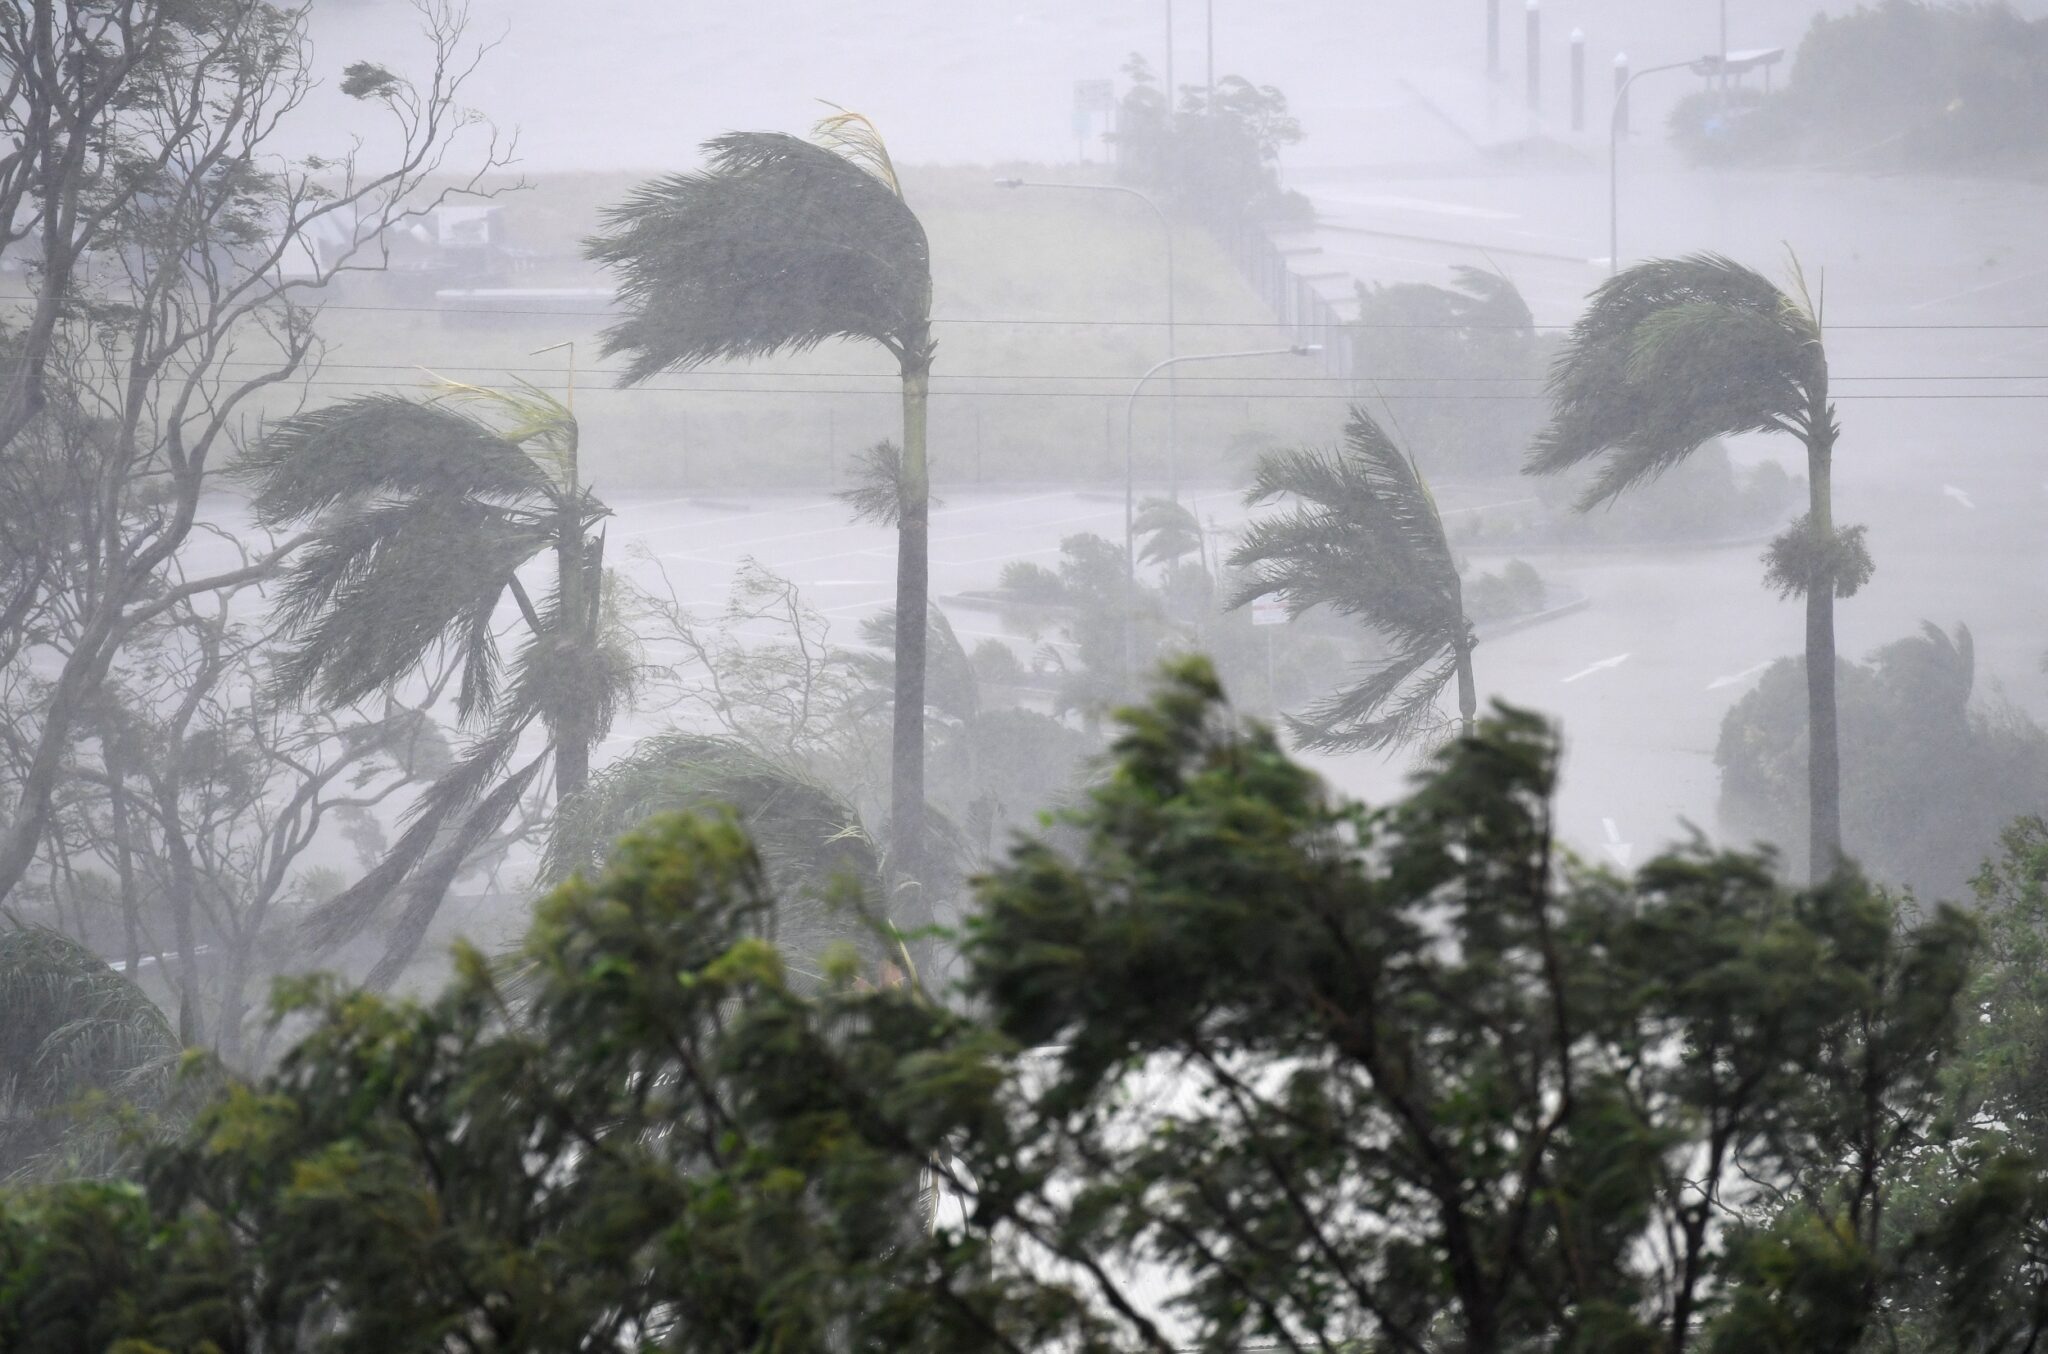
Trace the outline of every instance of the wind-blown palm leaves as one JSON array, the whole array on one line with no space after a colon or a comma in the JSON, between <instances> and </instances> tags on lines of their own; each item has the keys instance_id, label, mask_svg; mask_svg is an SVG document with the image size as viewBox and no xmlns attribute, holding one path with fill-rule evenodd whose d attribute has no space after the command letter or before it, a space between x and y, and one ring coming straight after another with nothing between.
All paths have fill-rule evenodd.
<instances>
[{"instance_id":1,"label":"wind-blown palm leaves","mask_svg":"<svg viewBox=\"0 0 2048 1354\"><path fill-rule=\"evenodd\" d=\"M1832 451L1838 435L1819 311L1799 278L1797 299L1754 271L1721 256L1697 255L1675 260L1652 260L1618 274L1595 292L1552 373L1553 422L1538 438L1526 468L1533 474L1557 473L1590 461L1599 464L1579 506L1589 509L1678 464L1712 438L1747 432L1781 432L1797 437L1807 449L1810 510L1770 547L1766 579L1783 594L1805 597L1809 737L1810 864L1815 878L1832 873L1841 853L1833 602L1856 592L1872 571L1859 527L1835 528L1831 502Z\"/></svg>"},{"instance_id":2,"label":"wind-blown palm leaves","mask_svg":"<svg viewBox=\"0 0 2048 1354\"><path fill-rule=\"evenodd\" d=\"M1231 603L1240 607L1263 595L1281 597L1293 617L1318 604L1359 619L1389 644L1389 656L1366 667L1357 683L1287 719L1301 745L1321 751L1378 750L1437 734L1445 723L1436 703L1455 678L1461 716L1469 734L1478 703L1470 664L1475 634L1464 610L1460 577L1433 498L1412 462L1369 415L1354 406L1339 450L1301 449L1262 456L1246 503L1259 504L1289 495L1301 501L1290 511L1253 522L1230 559L1250 575Z\"/></svg>"},{"instance_id":3,"label":"wind-blown palm leaves","mask_svg":"<svg viewBox=\"0 0 2048 1354\"><path fill-rule=\"evenodd\" d=\"M596 877L619 838L660 812L731 809L759 853L774 905L774 934L793 953L819 958L834 942L871 939L857 912L841 905L847 892L870 904L881 897L884 870L881 847L867 834L854 807L830 787L731 738L675 732L648 739L593 778L584 791L564 805L552 828L544 861L544 875L557 881L577 872Z\"/></svg>"},{"instance_id":4,"label":"wind-blown palm leaves","mask_svg":"<svg viewBox=\"0 0 2048 1354\"><path fill-rule=\"evenodd\" d=\"M531 386L507 393L453 385L437 403L386 395L364 396L286 419L253 451L243 470L257 485L255 513L266 524L311 521L314 533L284 576L276 601L287 642L276 673L281 695L336 707L361 699L446 655L459 671L458 712L477 733L466 753L422 798L406 833L381 863L311 918L316 942L329 946L352 936L402 887L410 901L377 977L395 977L469 853L503 823L552 757L558 795L573 795L586 777L590 747L602 736L629 681L632 663L603 588L603 540L590 531L609 511L575 481L576 423L566 407ZM499 650L495 616L509 594L525 634L509 668ZM521 567L550 554L555 565L552 591L536 599L518 577ZM538 722L548 733L547 749L515 767L523 735Z\"/></svg>"},{"instance_id":5,"label":"wind-blown palm leaves","mask_svg":"<svg viewBox=\"0 0 2048 1354\"><path fill-rule=\"evenodd\" d=\"M647 182L607 215L607 232L588 243L589 255L616 272L627 317L606 333L606 352L628 356L627 383L712 360L755 358L843 339L874 342L896 358L904 385L896 611L923 618L928 602L927 402L932 355L930 250L923 227L905 201L886 148L867 119L842 111L818 124L816 142L780 133L734 133L706 142L706 169ZM901 842L895 865L910 879L920 878L915 854L924 807L924 626L904 625L897 635L895 720L892 739L892 836Z\"/></svg>"},{"instance_id":6,"label":"wind-blown palm leaves","mask_svg":"<svg viewBox=\"0 0 2048 1354\"><path fill-rule=\"evenodd\" d=\"M0 1180L53 1173L94 1175L116 1164L123 1146L119 1118L108 1105L85 1104L94 1095L146 1112L165 1104L180 1055L177 1037L162 1012L132 983L83 946L52 931L34 927L0 929Z\"/></svg>"}]
</instances>

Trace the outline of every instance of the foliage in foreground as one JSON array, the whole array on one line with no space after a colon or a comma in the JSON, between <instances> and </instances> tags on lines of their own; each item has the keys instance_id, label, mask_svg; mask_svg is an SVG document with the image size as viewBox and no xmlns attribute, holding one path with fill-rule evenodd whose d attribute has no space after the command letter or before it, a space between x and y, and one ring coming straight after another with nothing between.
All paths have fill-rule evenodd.
<instances>
[{"instance_id":1,"label":"foliage in foreground","mask_svg":"<svg viewBox=\"0 0 2048 1354\"><path fill-rule=\"evenodd\" d=\"M1957 1221L2024 1218L2043 1186L2016 1151L1948 1197L1922 1188L1911 1229L1885 1218L1896 1181L1934 1160L1977 931L1952 908L1908 926L1854 877L1793 893L1757 858L1688 847L1624 882L1557 855L1550 830L1558 741L1538 718L1503 708L1445 751L1406 799L1378 810L1336 800L1263 729L1232 720L1205 665L1188 662L1150 707L1125 712L1113 771L1065 822L1070 849L1027 840L981 883L958 1009L840 961L823 987L800 991L760 929L770 906L754 851L729 819L665 816L625 841L600 880L567 882L542 903L522 953L531 996L515 1007L484 960L465 953L450 989L424 1005L312 983L289 1000L313 1027L272 1076L220 1095L181 1144L152 1156L143 1188L67 1185L0 1199L0 1347L68 1351L129 1337L166 1350L839 1350L1236 1349L1247 1341L1323 1350L1848 1351L1897 1334L1901 1348L2019 1349L2042 1287L2017 1224L1957 1231Z\"/></svg>"}]
</instances>

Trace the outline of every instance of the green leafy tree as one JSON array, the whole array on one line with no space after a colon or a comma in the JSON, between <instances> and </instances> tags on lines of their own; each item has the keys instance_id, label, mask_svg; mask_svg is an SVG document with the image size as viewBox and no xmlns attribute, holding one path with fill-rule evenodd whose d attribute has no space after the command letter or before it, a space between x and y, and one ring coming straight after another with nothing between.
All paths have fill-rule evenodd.
<instances>
[{"instance_id":1,"label":"green leafy tree","mask_svg":"<svg viewBox=\"0 0 2048 1354\"><path fill-rule=\"evenodd\" d=\"M1421 283L1357 283L1357 314L1348 338L1361 388L1399 431L1412 456L1434 476L1512 474L1543 424L1544 412L1538 391L1554 341L1539 335L1527 302L1511 279L1501 273L1463 266L1453 269L1450 286Z\"/></svg>"},{"instance_id":2,"label":"green leafy tree","mask_svg":"<svg viewBox=\"0 0 2048 1354\"><path fill-rule=\"evenodd\" d=\"M1748 268L1720 256L1698 255L1676 260L1653 260L1622 271L1599 288L1572 332L1550 382L1555 412L1528 460L1529 473L1552 474L1603 457L1579 506L1589 509L1674 466L1717 437L1749 432L1789 434L1806 448L1809 510L1769 547L1766 581L1783 596L1805 598L1808 742L1809 870L1818 879L1838 868L1842 854L1840 762L1836 702L1834 600L1855 594L1873 571L1860 526L1835 527L1832 504L1833 454L1838 435L1819 308L1801 287L1797 299Z\"/></svg>"},{"instance_id":3,"label":"green leafy tree","mask_svg":"<svg viewBox=\"0 0 2048 1354\"><path fill-rule=\"evenodd\" d=\"M651 181L607 215L608 232L590 242L589 255L616 272L629 316L606 333L606 352L628 355L627 383L709 361L804 351L836 338L875 343L897 360L902 379L903 439L894 461L897 493L897 612L923 618L929 599L927 422L932 359L930 248L922 225L907 203L887 149L872 125L858 114L842 113L819 123L817 143L780 133L735 133L706 142L707 170ZM906 880L922 879L916 846L923 840L925 628L909 624L898 631L891 769L891 837L898 843L892 862Z\"/></svg>"},{"instance_id":4,"label":"green leafy tree","mask_svg":"<svg viewBox=\"0 0 2048 1354\"><path fill-rule=\"evenodd\" d=\"M305 983L289 999L307 1032L271 1076L219 1093L181 1143L152 1157L144 1195L86 1187L0 1197L0 1275L0 1340L48 1329L173 1348L378 1350L787 1349L920 1352L1301 1349L1503 1354L1532 1349L1852 1354L1924 1292L1914 1267L1933 1264L1958 1298L2017 1271L1936 1245L1964 1214L1939 1208L1906 1241L1883 1221L1901 1163L1931 1136L1942 1111L1977 932L1952 908L1910 924L1851 874L1790 891L1761 858L1686 847L1623 881L1562 856L1551 826L1560 744L1536 716L1501 708L1444 751L1408 797L1378 809L1338 800L1265 729L1233 718L1207 665L1189 660L1150 705L1125 711L1111 771L1050 838L1021 843L980 885L957 1005L835 960L822 984L797 983L769 937L774 909L760 861L730 817L663 816L625 840L603 875L556 889L516 957L526 996L514 1001L497 966L463 951L447 991L421 1004ZM2016 1155L2000 1167L2008 1205L2040 1198L2042 1176Z\"/></svg>"},{"instance_id":5,"label":"green leafy tree","mask_svg":"<svg viewBox=\"0 0 2048 1354\"><path fill-rule=\"evenodd\" d=\"M1366 412L1353 407L1340 450L1301 449L1262 457L1246 499L1252 505L1287 496L1300 500L1293 510L1253 522L1230 559L1248 575L1232 602L1239 607L1266 595L1283 599L1294 617L1318 605L1358 619L1388 642L1391 652L1352 684L1287 720L1302 745L1320 750L1383 749L1440 732L1439 698L1455 679L1463 730L1471 733L1478 708L1471 658L1476 638L1464 604L1461 579L1433 497L1413 462Z\"/></svg>"},{"instance_id":6,"label":"green leafy tree","mask_svg":"<svg viewBox=\"0 0 2048 1354\"><path fill-rule=\"evenodd\" d=\"M276 664L278 695L334 708L352 705L422 671L443 654L452 661L459 717L475 731L471 744L421 798L406 832L381 862L321 910L315 932L326 945L354 936L401 887L410 899L377 975L388 982L410 957L446 890L476 847L501 826L552 758L558 798L572 795L587 781L591 746L602 736L631 679L631 651L609 612L599 523L609 512L577 478L577 422L565 406L530 386L510 393L454 385L438 403L388 395L365 396L285 419L247 459L242 470L258 486L253 509L265 524L308 523L312 535L283 576L276 603L286 640ZM509 594L526 634L509 670L499 650L496 611ZM541 558L553 563L552 588L536 600L519 577L520 569ZM537 724L547 735L544 748L521 762L522 737Z\"/></svg>"}]
</instances>

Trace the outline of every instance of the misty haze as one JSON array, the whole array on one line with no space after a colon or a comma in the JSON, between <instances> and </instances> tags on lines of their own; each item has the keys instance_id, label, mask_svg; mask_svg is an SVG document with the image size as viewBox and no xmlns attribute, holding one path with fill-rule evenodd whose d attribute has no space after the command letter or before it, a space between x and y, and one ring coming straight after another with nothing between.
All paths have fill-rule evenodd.
<instances>
[{"instance_id":1,"label":"misty haze","mask_svg":"<svg viewBox=\"0 0 2048 1354\"><path fill-rule=\"evenodd\" d=\"M0 1351L342 1351L1798 1351L2019 1354L2048 1340L2048 0L895 0L666 4L645 0L11 0L0 19Z\"/></svg>"}]
</instances>

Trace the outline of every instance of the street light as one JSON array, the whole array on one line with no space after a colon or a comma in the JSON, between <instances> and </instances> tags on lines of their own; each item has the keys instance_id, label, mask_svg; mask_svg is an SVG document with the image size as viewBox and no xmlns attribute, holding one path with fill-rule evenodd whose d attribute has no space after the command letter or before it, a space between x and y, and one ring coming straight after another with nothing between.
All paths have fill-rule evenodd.
<instances>
[{"instance_id":1,"label":"street light","mask_svg":"<svg viewBox=\"0 0 2048 1354\"><path fill-rule=\"evenodd\" d=\"M1628 108L1629 93L1635 82L1648 75L1684 69L1702 77L1738 75L1759 68L1767 69L1784 57L1782 47L1736 53L1712 54L1689 61L1656 65L1630 74L1617 88L1610 123L1609 195L1610 199L1610 248L1608 258L1610 277L1619 270L1618 221L1618 150L1623 116Z\"/></svg>"},{"instance_id":2,"label":"street light","mask_svg":"<svg viewBox=\"0 0 2048 1354\"><path fill-rule=\"evenodd\" d=\"M1170 218L1157 200L1145 192L1123 185L1034 181L1014 177L995 180L997 186L1011 189L1024 188L1062 189L1076 191L1117 193L1138 199L1155 215L1161 227L1165 249L1166 277L1166 344L1169 361L1177 351L1176 300L1177 289L1174 233ZM1170 450L1177 445L1177 383L1170 386L1168 443Z\"/></svg>"},{"instance_id":3,"label":"street light","mask_svg":"<svg viewBox=\"0 0 2048 1354\"><path fill-rule=\"evenodd\" d=\"M1136 402L1146 382L1162 371L1189 363L1277 356L1310 356L1323 351L1321 344L1298 344L1286 347L1169 357L1151 367L1139 377L1127 398L1124 445L1125 460L1124 533L1127 573L1125 638L1125 664L1127 681L1135 677L1135 582L1133 421ZM1172 445L1169 441L1169 481L1175 478L1171 461Z\"/></svg>"}]
</instances>

